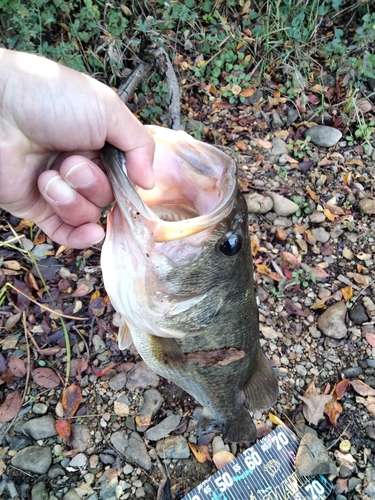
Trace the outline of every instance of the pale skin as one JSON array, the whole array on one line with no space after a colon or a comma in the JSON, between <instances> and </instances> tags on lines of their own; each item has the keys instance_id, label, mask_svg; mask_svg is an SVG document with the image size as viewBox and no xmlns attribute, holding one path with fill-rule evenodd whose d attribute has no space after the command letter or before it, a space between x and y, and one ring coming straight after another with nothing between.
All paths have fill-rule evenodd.
<instances>
[{"instance_id":1,"label":"pale skin","mask_svg":"<svg viewBox=\"0 0 375 500\"><path fill-rule=\"evenodd\" d=\"M102 208L113 202L113 194L107 177L100 167L100 151L106 140L125 152L129 178L136 184L146 189L152 188L154 181L152 166L154 151L154 141L151 135L131 113L114 91L105 85L85 75L38 56L0 49L0 207L16 216L33 221L53 240L60 244L73 248L85 248L103 239L105 231L97 224ZM58 154L50 169L51 156Z\"/></svg>"}]
</instances>

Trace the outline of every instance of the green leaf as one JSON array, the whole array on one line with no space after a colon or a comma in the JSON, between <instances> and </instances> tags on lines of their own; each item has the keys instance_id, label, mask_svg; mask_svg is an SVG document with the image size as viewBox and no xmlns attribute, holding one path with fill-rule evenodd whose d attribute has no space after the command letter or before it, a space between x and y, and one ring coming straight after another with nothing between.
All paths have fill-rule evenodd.
<instances>
[{"instance_id":1,"label":"green leaf","mask_svg":"<svg viewBox=\"0 0 375 500\"><path fill-rule=\"evenodd\" d=\"M202 4L201 8L202 8L203 11L207 13L211 13L212 11L212 2L209 0L205 0Z\"/></svg>"}]
</instances>

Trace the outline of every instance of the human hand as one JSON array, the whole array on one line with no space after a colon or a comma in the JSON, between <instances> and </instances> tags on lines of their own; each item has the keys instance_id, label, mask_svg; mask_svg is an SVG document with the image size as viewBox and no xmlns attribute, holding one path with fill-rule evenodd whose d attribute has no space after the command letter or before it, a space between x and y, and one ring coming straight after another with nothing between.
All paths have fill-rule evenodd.
<instances>
[{"instance_id":1,"label":"human hand","mask_svg":"<svg viewBox=\"0 0 375 500\"><path fill-rule=\"evenodd\" d=\"M19 217L34 221L54 241L73 248L84 248L100 241L104 236L104 230L97 224L102 208L113 201L113 194L107 177L100 168L100 151L106 140L126 153L127 168L130 179L145 189L153 187L153 166L154 140L144 127L131 113L115 92L105 85L83 74L38 56L0 49L0 182L0 207ZM47 170L48 162L55 153L61 153L54 162L51 170Z\"/></svg>"}]
</instances>

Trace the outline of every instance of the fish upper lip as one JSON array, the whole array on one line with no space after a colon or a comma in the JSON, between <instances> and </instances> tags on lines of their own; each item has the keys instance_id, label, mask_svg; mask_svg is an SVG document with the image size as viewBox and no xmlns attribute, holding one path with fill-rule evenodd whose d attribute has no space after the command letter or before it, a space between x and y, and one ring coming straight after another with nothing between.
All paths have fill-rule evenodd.
<instances>
[{"instance_id":1,"label":"fish upper lip","mask_svg":"<svg viewBox=\"0 0 375 500\"><path fill-rule=\"evenodd\" d=\"M144 202L127 175L124 153L112 145L106 144L102 151L102 158L112 185L116 201L123 215L127 217L129 213L129 203L134 206L135 212L145 218L152 228L153 238L155 242L162 242L176 240L201 232L214 226L227 216L228 216L233 208L235 197L237 190L237 183L236 176L227 176L226 182L228 183L228 194L209 213L186 219L177 221L167 221L162 219ZM115 158L116 164L116 169L108 167L108 159L105 158L107 146L117 152Z\"/></svg>"}]
</instances>

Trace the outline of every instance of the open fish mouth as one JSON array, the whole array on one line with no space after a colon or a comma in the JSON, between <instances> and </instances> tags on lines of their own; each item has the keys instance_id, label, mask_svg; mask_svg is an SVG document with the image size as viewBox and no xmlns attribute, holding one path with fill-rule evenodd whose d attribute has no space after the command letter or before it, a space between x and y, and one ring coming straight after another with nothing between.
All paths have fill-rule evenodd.
<instances>
[{"instance_id":1,"label":"open fish mouth","mask_svg":"<svg viewBox=\"0 0 375 500\"><path fill-rule=\"evenodd\" d=\"M171 130L155 126L148 126L149 131L155 136L156 147L154 163L155 187L150 190L144 190L133 185L127 175L125 157L121 151L107 143L102 150L101 156L112 185L117 203L124 218L130 222L130 217L140 216L148 225L155 242L171 241L187 237L213 227L231 212L237 190L236 179L236 165L228 156L215 147L196 140L184 132Z\"/></svg>"}]
</instances>

